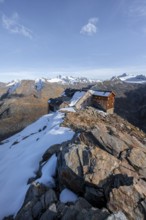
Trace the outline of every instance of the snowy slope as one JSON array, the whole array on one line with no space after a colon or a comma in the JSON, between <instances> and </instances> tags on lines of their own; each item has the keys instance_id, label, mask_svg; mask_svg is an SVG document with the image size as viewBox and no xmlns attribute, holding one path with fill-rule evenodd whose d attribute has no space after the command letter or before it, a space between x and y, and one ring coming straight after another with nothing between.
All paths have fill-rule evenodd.
<instances>
[{"instance_id":1,"label":"snowy slope","mask_svg":"<svg viewBox=\"0 0 146 220\"><path fill-rule=\"evenodd\" d=\"M37 121L26 128L21 132L2 142L0 146L0 176L1 174L0 183L0 187L1 191L0 196L0 220L5 216L16 214L20 208L23 202L26 192L29 187L27 184L28 179L31 177L35 177L35 173L37 170L43 154L51 145L58 144L71 139L75 133L68 128L60 127L60 123L64 120L64 114L60 112L55 113L49 114L42 117ZM50 186L54 185L53 175L54 175L56 168L57 159L55 155L53 155L43 168L43 173L41 178L36 180Z\"/></svg>"}]
</instances>

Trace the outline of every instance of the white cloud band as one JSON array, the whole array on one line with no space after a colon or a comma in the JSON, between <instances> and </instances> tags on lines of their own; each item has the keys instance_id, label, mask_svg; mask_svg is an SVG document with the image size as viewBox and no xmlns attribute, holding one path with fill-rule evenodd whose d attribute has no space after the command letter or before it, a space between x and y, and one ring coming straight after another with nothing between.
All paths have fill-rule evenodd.
<instances>
[{"instance_id":1,"label":"white cloud band","mask_svg":"<svg viewBox=\"0 0 146 220\"><path fill-rule=\"evenodd\" d=\"M4 13L2 16L2 23L3 27L9 31L10 32L15 34L19 34L29 38L32 39L32 31L23 25L19 23L19 17L18 13L14 13L11 17L7 17Z\"/></svg>"}]
</instances>

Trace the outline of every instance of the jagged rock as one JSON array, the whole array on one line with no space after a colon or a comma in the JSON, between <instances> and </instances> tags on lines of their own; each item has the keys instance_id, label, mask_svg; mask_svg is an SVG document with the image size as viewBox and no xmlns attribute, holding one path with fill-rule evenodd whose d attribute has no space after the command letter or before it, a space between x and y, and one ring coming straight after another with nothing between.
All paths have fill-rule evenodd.
<instances>
[{"instance_id":1,"label":"jagged rock","mask_svg":"<svg viewBox=\"0 0 146 220\"><path fill-rule=\"evenodd\" d=\"M56 205L57 211L57 215L59 219L61 219L63 215L64 217L64 213L67 211L68 207L66 204L62 203L59 201Z\"/></svg>"},{"instance_id":2,"label":"jagged rock","mask_svg":"<svg viewBox=\"0 0 146 220\"><path fill-rule=\"evenodd\" d=\"M39 201L33 206L32 210L32 214L33 218L35 218L39 217L43 209L42 205L40 201Z\"/></svg>"},{"instance_id":3,"label":"jagged rock","mask_svg":"<svg viewBox=\"0 0 146 220\"><path fill-rule=\"evenodd\" d=\"M62 144L57 144L52 146L48 149L47 150L44 154L42 158L42 161L47 161L49 158L50 160L50 158L54 153L58 153L59 152L61 147L62 147Z\"/></svg>"},{"instance_id":4,"label":"jagged rock","mask_svg":"<svg viewBox=\"0 0 146 220\"><path fill-rule=\"evenodd\" d=\"M60 186L64 185L74 191L75 193L83 195L84 194L86 200L96 207L103 208L106 204L106 200L105 193L107 194L107 198L110 190L108 186L112 187L113 183L118 184L118 183L115 183L119 177L119 185L122 183L121 176L116 175L116 178L113 174L115 169L118 168L121 162L117 159L111 155L97 147L89 147L85 145L81 144L71 144L61 152L58 160L59 164L58 170L58 174ZM126 183L126 178L123 177ZM110 180L110 185L109 183Z\"/></svg>"},{"instance_id":5,"label":"jagged rock","mask_svg":"<svg viewBox=\"0 0 146 220\"><path fill-rule=\"evenodd\" d=\"M70 141L66 141L60 144L57 144L53 145L47 149L45 153L43 154L42 158L42 162L49 160L52 155L54 154L58 154L63 148L67 146Z\"/></svg>"},{"instance_id":6,"label":"jagged rock","mask_svg":"<svg viewBox=\"0 0 146 220\"><path fill-rule=\"evenodd\" d=\"M88 201L81 197L79 198L78 198L77 202L75 204L75 209L79 210L79 211L83 209L87 209L85 210L92 208L92 206Z\"/></svg>"},{"instance_id":7,"label":"jagged rock","mask_svg":"<svg viewBox=\"0 0 146 220\"><path fill-rule=\"evenodd\" d=\"M55 202L57 203L58 200L57 199L55 192L51 189L50 188L47 192L45 187L43 185L37 184L34 183L34 184L30 186L26 195L26 198L24 204L22 208L17 215L15 219L18 220L37 219L35 218L40 219L40 217L44 219L47 217L49 212L49 215L48 219L55 219L56 214L53 213L56 213L56 207ZM42 217L41 216L43 212L45 212ZM46 212L44 211L47 210Z\"/></svg>"},{"instance_id":8,"label":"jagged rock","mask_svg":"<svg viewBox=\"0 0 146 220\"><path fill-rule=\"evenodd\" d=\"M16 220L33 220L31 209L30 207L26 207L20 211L17 215L15 219Z\"/></svg>"},{"instance_id":9,"label":"jagged rock","mask_svg":"<svg viewBox=\"0 0 146 220\"><path fill-rule=\"evenodd\" d=\"M59 169L58 167L59 174L59 178L60 182L70 188L75 192L77 193L84 192L85 190L84 185L85 187L85 182L91 183L95 185L96 186L102 186L107 177L111 175L113 170L119 166L120 162L119 160L104 151L99 148L95 147L96 148L85 146L87 145L76 145L74 144L63 150L59 159Z\"/></svg>"},{"instance_id":10,"label":"jagged rock","mask_svg":"<svg viewBox=\"0 0 146 220\"><path fill-rule=\"evenodd\" d=\"M73 207L69 207L63 217L62 220L84 220L82 219L87 220L98 220L96 219L104 220L109 216L109 212L106 210L101 210L93 208L89 209L88 210L84 209L79 210L72 206Z\"/></svg>"},{"instance_id":11,"label":"jagged rock","mask_svg":"<svg viewBox=\"0 0 146 220\"><path fill-rule=\"evenodd\" d=\"M105 194L104 190L101 188L96 188L92 186L93 187L86 186L85 188L85 192L84 196L86 200L87 198L88 203L89 202L96 207L102 208L103 207L106 205L106 201Z\"/></svg>"},{"instance_id":12,"label":"jagged rock","mask_svg":"<svg viewBox=\"0 0 146 220\"><path fill-rule=\"evenodd\" d=\"M26 194L25 199L23 205L24 206L29 202L35 199L37 200L38 196L39 197L46 192L47 189L46 186L45 186L42 184L33 182L30 186Z\"/></svg>"},{"instance_id":13,"label":"jagged rock","mask_svg":"<svg viewBox=\"0 0 146 220\"><path fill-rule=\"evenodd\" d=\"M107 133L102 131L101 130L96 128L97 129L93 129L92 132L93 135L96 139L99 146L100 147L109 153L113 155L118 158L121 152L127 149L128 149L128 147L123 141L118 138Z\"/></svg>"},{"instance_id":14,"label":"jagged rock","mask_svg":"<svg viewBox=\"0 0 146 220\"><path fill-rule=\"evenodd\" d=\"M41 217L40 220L57 220L57 214L56 205L53 203Z\"/></svg>"},{"instance_id":15,"label":"jagged rock","mask_svg":"<svg viewBox=\"0 0 146 220\"><path fill-rule=\"evenodd\" d=\"M146 178L146 152L144 152L144 150L137 148L135 148L131 150L129 157L127 157L127 159L129 162L139 174L145 178Z\"/></svg>"},{"instance_id":16,"label":"jagged rock","mask_svg":"<svg viewBox=\"0 0 146 220\"><path fill-rule=\"evenodd\" d=\"M112 189L109 200L108 205L109 210L113 212L116 212L121 210L126 216L129 220L141 219L142 220L146 219L146 210L145 201L145 197L142 191L141 189L140 191L140 185L139 187L131 186L120 186L117 190L117 188ZM139 190L139 191L137 190L138 188Z\"/></svg>"},{"instance_id":17,"label":"jagged rock","mask_svg":"<svg viewBox=\"0 0 146 220\"><path fill-rule=\"evenodd\" d=\"M56 193L53 191L55 190L49 189L46 193L42 195L40 200L41 200L42 207L45 209L46 209L53 203L57 202L58 201L57 198Z\"/></svg>"}]
</instances>

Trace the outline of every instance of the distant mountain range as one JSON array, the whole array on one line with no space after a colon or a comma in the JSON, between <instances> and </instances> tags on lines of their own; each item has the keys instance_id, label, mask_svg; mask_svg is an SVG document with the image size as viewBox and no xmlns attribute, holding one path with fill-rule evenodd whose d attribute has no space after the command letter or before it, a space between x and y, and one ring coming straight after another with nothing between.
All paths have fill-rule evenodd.
<instances>
[{"instance_id":1,"label":"distant mountain range","mask_svg":"<svg viewBox=\"0 0 146 220\"><path fill-rule=\"evenodd\" d=\"M92 80L85 77L78 77L66 76L62 76L60 75L56 77L48 80L47 81L51 83L56 83L67 84L71 84L75 85L73 84L84 83L95 83L101 81L99 80Z\"/></svg>"},{"instance_id":2,"label":"distant mountain range","mask_svg":"<svg viewBox=\"0 0 146 220\"><path fill-rule=\"evenodd\" d=\"M10 82L6 83L4 83L0 82L0 86L1 88L5 88L5 92L6 90L8 94L11 94L15 92L21 85L24 81L31 81L32 83L32 88L38 91L38 92L42 90L44 86L48 84L49 83L55 83L65 85L70 85L87 84L92 84L97 83L102 81L98 80L92 80L85 77L81 77L63 76L60 75L56 77L51 79L43 78L39 78L35 80L14 80Z\"/></svg>"},{"instance_id":3,"label":"distant mountain range","mask_svg":"<svg viewBox=\"0 0 146 220\"><path fill-rule=\"evenodd\" d=\"M124 73L121 75L112 77L111 80L114 81L112 80L116 81L114 80L119 80L129 83L146 83L146 76L141 74L136 75L132 75L125 73Z\"/></svg>"}]
</instances>

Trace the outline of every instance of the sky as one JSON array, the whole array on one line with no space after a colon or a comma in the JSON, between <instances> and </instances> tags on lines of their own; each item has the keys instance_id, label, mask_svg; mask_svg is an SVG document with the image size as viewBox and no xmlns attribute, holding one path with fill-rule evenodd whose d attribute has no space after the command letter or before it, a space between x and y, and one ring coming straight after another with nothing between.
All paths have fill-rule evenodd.
<instances>
[{"instance_id":1,"label":"sky","mask_svg":"<svg viewBox=\"0 0 146 220\"><path fill-rule=\"evenodd\" d=\"M146 0L0 0L0 81L9 81L13 79L32 78L37 78L41 77L52 78L59 74L77 76L83 76L94 79L104 79L123 73L146 74Z\"/></svg>"}]
</instances>

